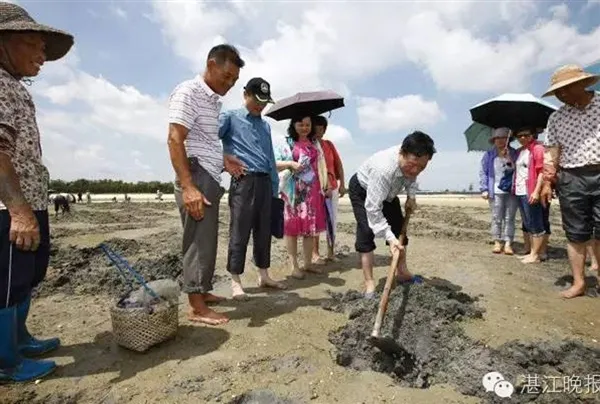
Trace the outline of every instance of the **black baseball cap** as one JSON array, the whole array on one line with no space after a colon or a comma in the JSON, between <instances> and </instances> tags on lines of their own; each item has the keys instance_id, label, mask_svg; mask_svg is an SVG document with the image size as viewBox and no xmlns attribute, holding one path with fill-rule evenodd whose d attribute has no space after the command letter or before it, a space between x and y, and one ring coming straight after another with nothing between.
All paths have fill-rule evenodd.
<instances>
[{"instance_id":1,"label":"black baseball cap","mask_svg":"<svg viewBox=\"0 0 600 404\"><path fill-rule=\"evenodd\" d=\"M253 95L258 102L265 103L274 103L274 102L271 96L270 85L267 81L259 77L254 78L250 79L244 88L247 92Z\"/></svg>"}]
</instances>

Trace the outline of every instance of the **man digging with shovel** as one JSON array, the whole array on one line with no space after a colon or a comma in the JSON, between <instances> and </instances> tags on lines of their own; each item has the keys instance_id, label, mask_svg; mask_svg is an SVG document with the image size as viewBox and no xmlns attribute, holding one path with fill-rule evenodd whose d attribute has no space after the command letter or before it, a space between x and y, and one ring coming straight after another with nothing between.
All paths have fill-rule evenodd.
<instances>
[{"instance_id":1,"label":"man digging with shovel","mask_svg":"<svg viewBox=\"0 0 600 404\"><path fill-rule=\"evenodd\" d=\"M376 153L367 160L349 180L349 195L357 225L355 248L359 253L365 281L365 298L373 298L375 293L375 282L373 278L374 251L376 247L374 237L385 238L393 255L400 254L396 275L399 282L409 282L415 280L412 274L407 270L405 248L409 240L405 236L402 245L398 239L403 225L404 219L398 195L402 190L406 189L408 196L405 206L407 211L415 211L416 178L427 166L436 151L431 137L421 131L415 131L406 137L400 147L396 146Z\"/></svg>"}]
</instances>

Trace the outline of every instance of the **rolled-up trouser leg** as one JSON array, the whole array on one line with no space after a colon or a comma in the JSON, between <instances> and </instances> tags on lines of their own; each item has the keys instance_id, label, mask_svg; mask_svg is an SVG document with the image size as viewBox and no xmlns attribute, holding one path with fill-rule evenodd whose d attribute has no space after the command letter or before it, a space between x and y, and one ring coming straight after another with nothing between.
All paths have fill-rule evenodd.
<instances>
[{"instance_id":1,"label":"rolled-up trouser leg","mask_svg":"<svg viewBox=\"0 0 600 404\"><path fill-rule=\"evenodd\" d=\"M175 198L179 209L183 227L182 253L183 257L183 273L184 281L182 291L189 294L194 293L208 293L213 289L212 284L215 268L218 243L218 230L219 204L223 194L220 184L203 168L198 164L197 160L190 158L190 168L193 182L209 201L212 206L205 206L203 219L198 221L189 215L183 202L181 188L177 182L175 189Z\"/></svg>"}]
</instances>

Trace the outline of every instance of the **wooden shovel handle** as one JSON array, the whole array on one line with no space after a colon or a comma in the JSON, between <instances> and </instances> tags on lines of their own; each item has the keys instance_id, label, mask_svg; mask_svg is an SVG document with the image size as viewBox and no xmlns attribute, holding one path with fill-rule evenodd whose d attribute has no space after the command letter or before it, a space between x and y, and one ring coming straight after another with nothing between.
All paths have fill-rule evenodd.
<instances>
[{"instance_id":1,"label":"wooden shovel handle","mask_svg":"<svg viewBox=\"0 0 600 404\"><path fill-rule=\"evenodd\" d=\"M396 270L400 257L399 253L395 252L392 258L392 262L388 272L387 278L381 298L373 330L371 336L376 338L379 337L382 322L387 309L390 291L395 277ZM399 240L402 246L406 237L407 226L412 212L407 209L403 224Z\"/></svg>"}]
</instances>

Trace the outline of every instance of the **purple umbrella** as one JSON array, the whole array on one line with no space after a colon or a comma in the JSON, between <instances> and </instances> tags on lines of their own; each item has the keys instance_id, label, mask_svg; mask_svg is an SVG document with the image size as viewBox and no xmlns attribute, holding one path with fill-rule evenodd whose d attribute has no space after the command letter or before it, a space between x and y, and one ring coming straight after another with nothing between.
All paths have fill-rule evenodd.
<instances>
[{"instance_id":1,"label":"purple umbrella","mask_svg":"<svg viewBox=\"0 0 600 404\"><path fill-rule=\"evenodd\" d=\"M315 92L301 92L291 97L282 99L276 102L265 115L279 121L289 119L296 117L315 116L339 108L344 107L344 100L342 96L332 91L317 91Z\"/></svg>"}]
</instances>

